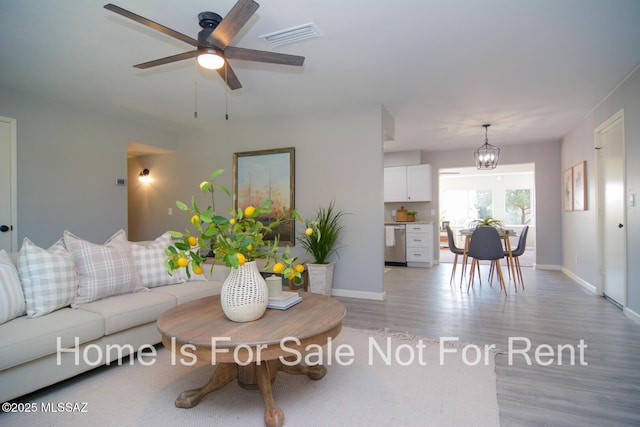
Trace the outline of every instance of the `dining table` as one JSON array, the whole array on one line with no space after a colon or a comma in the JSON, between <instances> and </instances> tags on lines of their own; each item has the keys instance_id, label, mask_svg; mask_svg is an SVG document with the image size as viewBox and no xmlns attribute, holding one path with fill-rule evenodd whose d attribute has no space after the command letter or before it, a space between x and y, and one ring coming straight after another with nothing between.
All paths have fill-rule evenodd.
<instances>
[{"instance_id":1,"label":"dining table","mask_svg":"<svg viewBox=\"0 0 640 427\"><path fill-rule=\"evenodd\" d=\"M510 277L513 277L514 285L517 293L517 277L514 256L513 258L510 237L518 237L516 230L500 228L495 227L504 244L505 252L507 255L507 265ZM468 255L467 253L473 232L476 228L464 228L459 231L460 235L465 238L463 253L463 272L465 271L468 259ZM464 273L461 276L461 286L463 281Z\"/></svg>"}]
</instances>

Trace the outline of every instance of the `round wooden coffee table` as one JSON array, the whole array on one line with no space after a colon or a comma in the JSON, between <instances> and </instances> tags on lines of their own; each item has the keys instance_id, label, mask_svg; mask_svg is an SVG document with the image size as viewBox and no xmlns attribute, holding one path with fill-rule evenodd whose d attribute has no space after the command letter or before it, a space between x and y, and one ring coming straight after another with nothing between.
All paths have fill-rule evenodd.
<instances>
[{"instance_id":1,"label":"round wooden coffee table","mask_svg":"<svg viewBox=\"0 0 640 427\"><path fill-rule=\"evenodd\" d=\"M314 351L318 345L323 345L340 333L346 309L343 304L335 299L318 294L302 293L303 301L286 310L267 309L263 317L253 322L239 323L228 320L222 312L219 295L203 298L179 305L162 314L157 322L157 327L162 336L163 345L179 357L196 356L197 360L217 365L212 377L202 388L182 392L175 401L176 407L189 408L196 406L206 394L219 389L233 380L237 380L239 385L248 389L259 389L265 406L265 422L267 426L282 426L285 413L276 405L272 393L272 385L278 371L296 375L305 375L314 380L323 379L327 368L321 365L309 366L292 363L300 360L300 355L308 353L309 344Z\"/></svg>"}]
</instances>

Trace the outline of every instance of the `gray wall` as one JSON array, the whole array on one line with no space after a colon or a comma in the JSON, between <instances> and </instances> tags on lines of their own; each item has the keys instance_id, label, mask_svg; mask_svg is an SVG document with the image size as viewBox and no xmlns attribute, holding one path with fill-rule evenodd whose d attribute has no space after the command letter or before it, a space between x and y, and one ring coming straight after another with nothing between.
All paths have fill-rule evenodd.
<instances>
[{"instance_id":1,"label":"gray wall","mask_svg":"<svg viewBox=\"0 0 640 427\"><path fill-rule=\"evenodd\" d=\"M0 115L17 119L18 231L18 246L26 236L39 246L49 246L60 238L66 229L83 238L98 242L104 241L118 229L127 227L127 188L114 185L116 177L127 177L127 141L147 142L167 148L175 148L175 135L151 129L129 122L31 95L0 88Z\"/></svg>"},{"instance_id":2,"label":"gray wall","mask_svg":"<svg viewBox=\"0 0 640 427\"><path fill-rule=\"evenodd\" d=\"M334 275L334 290L341 294L371 298L381 298L383 294L383 166L381 116L380 106L364 107L356 109L328 112L259 121L236 120L212 124L212 132L180 135L177 154L147 156L131 162L130 176L134 177L144 167L150 169L154 182L147 186L135 185L132 181L131 190L137 195L130 198L132 210L130 221L140 226L135 235L137 240L154 238L167 229L184 230L187 224L184 215L175 208L175 200L189 201L192 194L198 194L198 184L218 168L226 169L218 182L232 190L233 153L237 152L295 146L295 203L297 211L304 217L311 217L320 205L325 206L335 199L336 208L349 213L344 219L345 230ZM226 213L233 202L221 192L216 200L216 211ZM309 255L299 252L299 244L292 252L304 259L310 259ZM209 202L199 195L196 200L205 207ZM174 215L167 215L168 207L173 207Z\"/></svg>"},{"instance_id":3,"label":"gray wall","mask_svg":"<svg viewBox=\"0 0 640 427\"><path fill-rule=\"evenodd\" d=\"M598 260L595 242L597 227L597 213L595 208L596 194L596 156L594 148L594 130L619 111L624 108L624 131L626 155L626 180L628 192L640 193L640 116L640 69L637 69L603 101L572 131L562 141L562 152L561 171L583 160L587 161L587 210L579 212L562 212L563 238L565 244L563 251L563 265L566 270L596 288L598 281ZM636 203L636 207L627 207L627 220L625 225L627 245L627 308L635 313L635 317L640 316L640 264L637 259L640 252L640 220L639 209ZM578 254L578 263L574 261Z\"/></svg>"}]
</instances>

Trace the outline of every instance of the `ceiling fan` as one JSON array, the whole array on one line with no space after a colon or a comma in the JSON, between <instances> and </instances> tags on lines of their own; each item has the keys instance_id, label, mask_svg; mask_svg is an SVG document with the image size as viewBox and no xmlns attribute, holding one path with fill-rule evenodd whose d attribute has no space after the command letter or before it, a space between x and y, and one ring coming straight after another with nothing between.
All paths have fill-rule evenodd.
<instances>
[{"instance_id":1,"label":"ceiling fan","mask_svg":"<svg viewBox=\"0 0 640 427\"><path fill-rule=\"evenodd\" d=\"M199 32L197 40L136 14L112 4L106 4L104 8L125 17L193 46L197 49L190 51L135 65L135 68L144 69L192 58L198 58L198 63L205 68L215 69L233 91L243 87L226 59L234 59L279 64L297 66L302 66L305 58L301 56L276 53L272 52L229 46L231 41L251 17L260 5L252 0L239 0L224 18L214 12L202 12L198 14L199 25L203 29Z\"/></svg>"}]
</instances>

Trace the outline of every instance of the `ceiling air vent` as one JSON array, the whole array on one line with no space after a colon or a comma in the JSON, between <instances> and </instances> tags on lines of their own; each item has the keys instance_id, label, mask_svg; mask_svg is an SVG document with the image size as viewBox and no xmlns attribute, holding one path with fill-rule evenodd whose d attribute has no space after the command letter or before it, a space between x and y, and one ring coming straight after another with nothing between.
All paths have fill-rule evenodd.
<instances>
[{"instance_id":1,"label":"ceiling air vent","mask_svg":"<svg viewBox=\"0 0 640 427\"><path fill-rule=\"evenodd\" d=\"M267 42L272 48L279 46L322 36L322 34L314 23L310 23L305 24L282 30L259 36L259 37Z\"/></svg>"}]
</instances>

